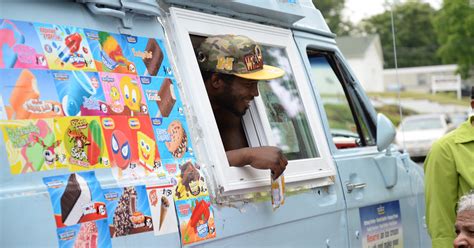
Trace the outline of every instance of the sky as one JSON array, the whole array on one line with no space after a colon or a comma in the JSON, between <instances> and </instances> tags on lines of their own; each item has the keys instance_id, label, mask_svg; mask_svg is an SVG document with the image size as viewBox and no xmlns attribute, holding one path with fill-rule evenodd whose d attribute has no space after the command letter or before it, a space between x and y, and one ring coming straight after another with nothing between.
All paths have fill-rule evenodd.
<instances>
[{"instance_id":1,"label":"sky","mask_svg":"<svg viewBox=\"0 0 474 248\"><path fill-rule=\"evenodd\" d=\"M386 3L387 1L390 5L393 1L397 1L405 2L405 0L368 0L364 1L358 0L345 0L345 9L343 12L343 16L348 19L352 21L353 23L357 23L361 20L365 18L384 12ZM422 0L422 1L430 4L434 9L439 9L442 3L442 0Z\"/></svg>"}]
</instances>

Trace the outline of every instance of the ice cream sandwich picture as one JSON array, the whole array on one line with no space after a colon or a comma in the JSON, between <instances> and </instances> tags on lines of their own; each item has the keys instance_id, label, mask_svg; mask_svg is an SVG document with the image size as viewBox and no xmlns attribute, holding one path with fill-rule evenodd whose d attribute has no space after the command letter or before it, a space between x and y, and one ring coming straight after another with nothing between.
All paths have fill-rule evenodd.
<instances>
[{"instance_id":1,"label":"ice cream sandwich picture","mask_svg":"<svg viewBox=\"0 0 474 248\"><path fill-rule=\"evenodd\" d=\"M152 38L141 37L133 36L126 36L126 39L130 48L132 55L132 59L136 66L138 75L145 76L159 76L172 75L167 71L171 69L162 41Z\"/></svg>"},{"instance_id":2,"label":"ice cream sandwich picture","mask_svg":"<svg viewBox=\"0 0 474 248\"><path fill-rule=\"evenodd\" d=\"M160 112L163 117L167 117L171 114L172 109L176 102L176 96L174 90L174 86L172 83L171 79L167 78L165 78L162 84L158 93L159 99L157 102Z\"/></svg>"},{"instance_id":3,"label":"ice cream sandwich picture","mask_svg":"<svg viewBox=\"0 0 474 248\"><path fill-rule=\"evenodd\" d=\"M187 150L187 136L182 124L178 119L174 121L169 124L167 131L170 136L170 141L165 143L166 146L168 150L172 155L175 158L182 158L186 152Z\"/></svg>"},{"instance_id":4,"label":"ice cream sandwich picture","mask_svg":"<svg viewBox=\"0 0 474 248\"><path fill-rule=\"evenodd\" d=\"M68 226L73 225L79 223L80 218L83 216L83 206L90 204L92 200L91 193L86 181L80 176L76 174L71 174L68 181L66 188L61 198L61 218L63 223Z\"/></svg>"},{"instance_id":5,"label":"ice cream sandwich picture","mask_svg":"<svg viewBox=\"0 0 474 248\"><path fill-rule=\"evenodd\" d=\"M155 39L149 39L146 45L146 47L144 53L145 56L142 57L142 60L146 67L146 70L145 75L147 74L151 76L156 76L163 60L163 53L158 43Z\"/></svg>"},{"instance_id":6,"label":"ice cream sandwich picture","mask_svg":"<svg viewBox=\"0 0 474 248\"><path fill-rule=\"evenodd\" d=\"M50 196L54 214L57 227L61 228L91 221L103 219L107 218L107 212L105 202L100 185L95 176L94 171L89 171L87 172L75 173L71 174L47 177L43 178L43 181L47 187Z\"/></svg>"}]
</instances>

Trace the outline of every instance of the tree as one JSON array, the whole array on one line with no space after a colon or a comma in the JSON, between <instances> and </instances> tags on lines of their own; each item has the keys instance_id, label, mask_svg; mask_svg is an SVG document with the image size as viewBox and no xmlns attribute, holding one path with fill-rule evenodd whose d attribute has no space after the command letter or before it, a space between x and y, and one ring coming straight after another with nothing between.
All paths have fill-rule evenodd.
<instances>
[{"instance_id":1,"label":"tree","mask_svg":"<svg viewBox=\"0 0 474 248\"><path fill-rule=\"evenodd\" d=\"M436 56L436 52L439 46L437 40L432 21L436 12L429 4L420 2L420 0L412 0L404 3L393 6L393 15L395 30L397 57L399 67L408 67L432 65L440 64L441 60ZM361 27L364 32L371 34L378 33L381 40L384 59L384 68L395 68L394 59L391 19L391 11L387 9L384 13L376 15L362 21Z\"/></svg>"},{"instance_id":2,"label":"tree","mask_svg":"<svg viewBox=\"0 0 474 248\"><path fill-rule=\"evenodd\" d=\"M474 69L474 2L466 0L444 0L443 3L442 8L436 16L434 21L435 29L437 33L438 40L441 45L438 50L438 54L444 63L456 63L458 66L458 70L463 78L468 78Z\"/></svg>"},{"instance_id":3,"label":"tree","mask_svg":"<svg viewBox=\"0 0 474 248\"><path fill-rule=\"evenodd\" d=\"M354 28L354 25L349 21L343 20L342 15L342 11L344 8L345 0L312 0L315 7L320 10L328 25L332 32L338 35L338 36L349 35Z\"/></svg>"}]
</instances>

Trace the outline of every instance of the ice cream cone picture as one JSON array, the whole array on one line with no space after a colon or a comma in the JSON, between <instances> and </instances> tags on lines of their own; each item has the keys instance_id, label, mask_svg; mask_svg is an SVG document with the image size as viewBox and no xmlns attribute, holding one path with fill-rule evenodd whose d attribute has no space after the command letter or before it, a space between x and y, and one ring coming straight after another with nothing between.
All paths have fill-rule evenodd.
<instances>
[{"instance_id":1,"label":"ice cream cone picture","mask_svg":"<svg viewBox=\"0 0 474 248\"><path fill-rule=\"evenodd\" d=\"M161 230L162 226L167 214L170 203L168 199L164 196L162 196L161 199L160 215L159 226L159 230Z\"/></svg>"},{"instance_id":2,"label":"ice cream cone picture","mask_svg":"<svg viewBox=\"0 0 474 248\"><path fill-rule=\"evenodd\" d=\"M173 189L173 185L148 185L146 189L147 189L148 199L150 204L150 208L152 215L153 222L155 225L154 232L155 236L163 235L178 232L178 223L176 217L176 211L173 199L174 194Z\"/></svg>"}]
</instances>

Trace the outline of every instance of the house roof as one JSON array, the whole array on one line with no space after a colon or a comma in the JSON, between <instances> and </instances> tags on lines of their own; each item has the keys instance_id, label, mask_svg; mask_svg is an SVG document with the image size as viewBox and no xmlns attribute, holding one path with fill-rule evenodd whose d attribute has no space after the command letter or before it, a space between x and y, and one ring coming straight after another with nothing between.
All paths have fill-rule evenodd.
<instances>
[{"instance_id":1,"label":"house roof","mask_svg":"<svg viewBox=\"0 0 474 248\"><path fill-rule=\"evenodd\" d=\"M370 45L377 39L379 39L378 35L367 35L369 36L359 37L345 36L337 37L336 40L337 45L343 54L346 58L356 58L363 57Z\"/></svg>"}]
</instances>

